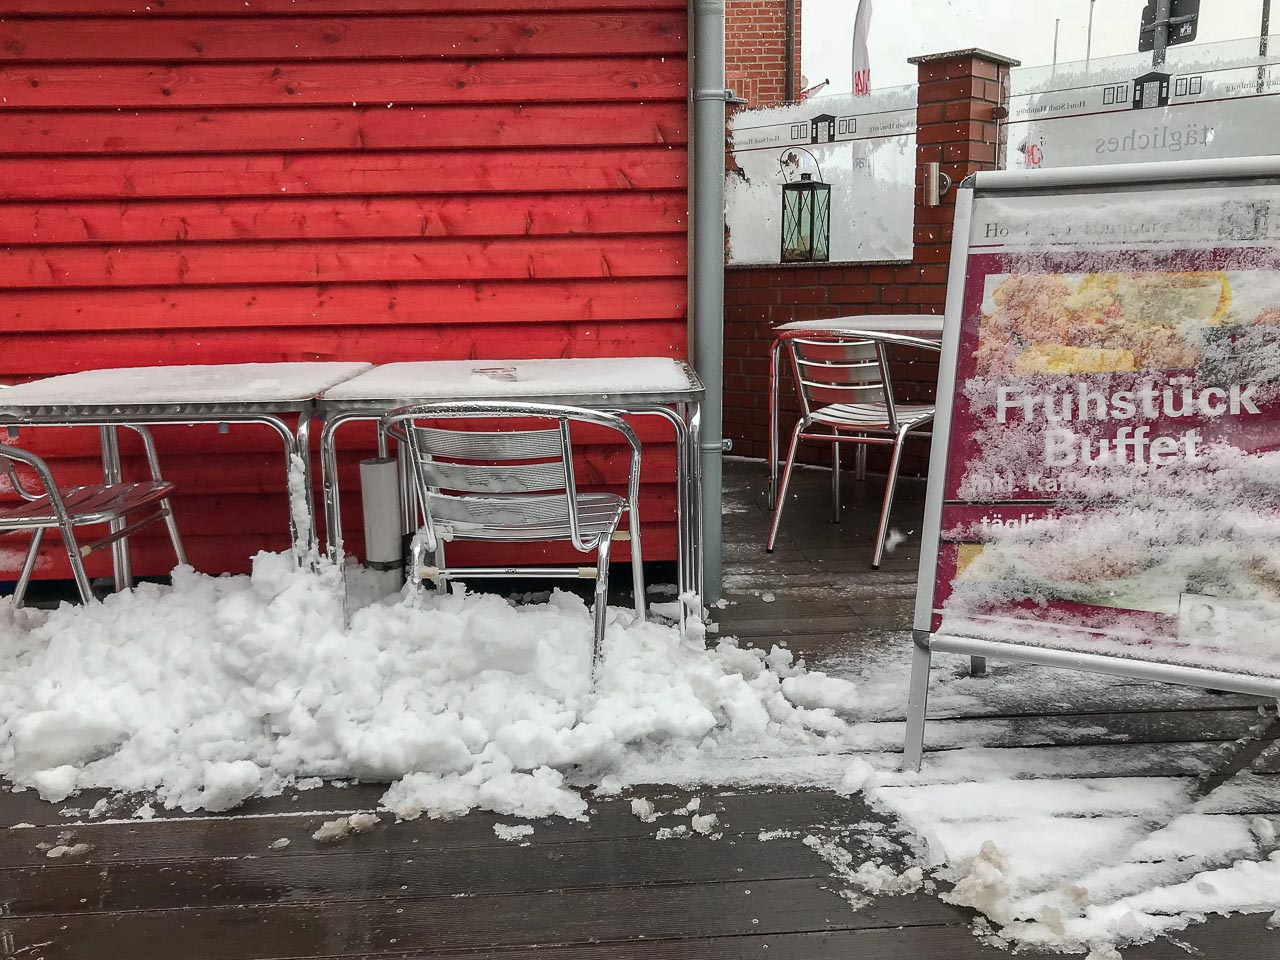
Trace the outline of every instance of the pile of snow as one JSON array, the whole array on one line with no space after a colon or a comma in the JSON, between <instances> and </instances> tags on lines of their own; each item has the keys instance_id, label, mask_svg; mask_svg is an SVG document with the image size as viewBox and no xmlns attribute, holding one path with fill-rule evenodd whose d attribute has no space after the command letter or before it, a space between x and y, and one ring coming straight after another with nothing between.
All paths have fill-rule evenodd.
<instances>
[{"instance_id":1,"label":"pile of snow","mask_svg":"<svg viewBox=\"0 0 1280 960\"><path fill-rule=\"evenodd\" d=\"M227 810L255 795L272 795L316 777L391 781L382 805L402 818L458 816L474 808L527 817L585 817L586 803L572 785L628 782L627 768L678 758L696 766L697 757L838 752L847 724L836 712L855 704L853 684L804 670L785 650L755 651L724 640L709 650L693 619L687 636L659 623L636 623L633 612L613 608L597 680L591 683L592 618L580 598L556 591L547 603L516 606L499 597L466 594L374 597L355 569L350 628L343 626L336 569L299 572L288 555L257 555L251 576L212 578L180 567L171 586L143 585L86 607L65 605L55 611L19 610L0 600L0 774L54 802L88 786L151 793L164 808Z\"/></svg>"}]
</instances>

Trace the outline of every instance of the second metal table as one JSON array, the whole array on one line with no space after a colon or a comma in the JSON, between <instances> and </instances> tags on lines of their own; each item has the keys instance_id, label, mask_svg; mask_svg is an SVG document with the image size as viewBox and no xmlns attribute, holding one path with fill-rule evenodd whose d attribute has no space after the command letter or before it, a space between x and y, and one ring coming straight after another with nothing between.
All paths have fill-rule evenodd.
<instances>
[{"instance_id":1,"label":"second metal table","mask_svg":"<svg viewBox=\"0 0 1280 960\"><path fill-rule=\"evenodd\" d=\"M779 455L779 410L780 380L778 366L782 347L787 339L798 337L857 337L870 340L880 340L939 352L944 318L936 315L864 315L817 320L789 322L775 328L775 338L771 346L769 372L769 465L768 506L772 510L776 503Z\"/></svg>"},{"instance_id":2,"label":"second metal table","mask_svg":"<svg viewBox=\"0 0 1280 960\"><path fill-rule=\"evenodd\" d=\"M340 426L356 421L374 421L394 407L430 402L470 399L499 399L572 405L627 415L660 417L672 425L677 438L678 590L702 595L701 472L698 451L703 384L685 362L663 357L521 359L398 362L381 366L329 389L321 398L321 468L323 477L328 552L340 562L343 551L335 435ZM416 509L405 496L404 532L410 532L416 524ZM380 454L386 455L385 437L379 437Z\"/></svg>"}]
</instances>

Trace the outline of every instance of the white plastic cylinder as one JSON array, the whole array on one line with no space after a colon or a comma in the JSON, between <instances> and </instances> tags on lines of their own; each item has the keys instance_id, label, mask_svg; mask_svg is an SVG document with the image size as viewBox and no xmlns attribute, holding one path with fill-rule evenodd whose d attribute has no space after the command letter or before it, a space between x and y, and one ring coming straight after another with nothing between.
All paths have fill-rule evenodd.
<instances>
[{"instance_id":1,"label":"white plastic cylinder","mask_svg":"<svg viewBox=\"0 0 1280 960\"><path fill-rule=\"evenodd\" d=\"M385 570L390 569L401 562L401 526L399 494L400 488L396 458L379 457L360 461L360 473L364 528L365 562L372 569Z\"/></svg>"}]
</instances>

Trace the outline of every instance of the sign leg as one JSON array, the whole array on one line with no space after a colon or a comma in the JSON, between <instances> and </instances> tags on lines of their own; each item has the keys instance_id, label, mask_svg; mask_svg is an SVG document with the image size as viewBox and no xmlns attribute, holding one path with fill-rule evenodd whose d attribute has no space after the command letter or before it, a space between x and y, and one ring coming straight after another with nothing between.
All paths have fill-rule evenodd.
<instances>
[{"instance_id":1,"label":"sign leg","mask_svg":"<svg viewBox=\"0 0 1280 960\"><path fill-rule=\"evenodd\" d=\"M913 645L913 656L909 692L904 749L903 768L907 770L918 771L922 763L929 678L931 662L931 653L927 645L918 642Z\"/></svg>"}]
</instances>

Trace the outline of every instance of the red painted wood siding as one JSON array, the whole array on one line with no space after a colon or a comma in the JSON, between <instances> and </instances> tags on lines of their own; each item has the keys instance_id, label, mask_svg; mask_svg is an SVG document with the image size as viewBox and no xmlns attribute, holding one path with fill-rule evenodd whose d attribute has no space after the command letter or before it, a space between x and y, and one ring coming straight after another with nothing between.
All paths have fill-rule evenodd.
<instances>
[{"instance_id":1,"label":"red painted wood siding","mask_svg":"<svg viewBox=\"0 0 1280 960\"><path fill-rule=\"evenodd\" d=\"M686 347L687 13L680 0L0 0L0 383L96 367L262 360L488 358L649 354L684 356ZM267 432L243 426L223 436L204 428L157 429L165 472L181 486L176 506L194 564L205 571L244 570L253 551L286 546L286 511L278 446ZM648 558L674 557L673 449L665 430L645 426L644 516ZM25 431L22 442L50 455L61 481L85 482L97 474L96 435L89 431ZM367 429L342 448L348 544L360 545L356 462L371 446ZM593 445L581 466L588 477L610 484L626 476L619 449ZM163 574L172 562L163 540L152 535L135 542L135 564L140 573ZM0 580L17 568L21 544L0 540ZM66 575L54 549L42 575Z\"/></svg>"}]
</instances>

